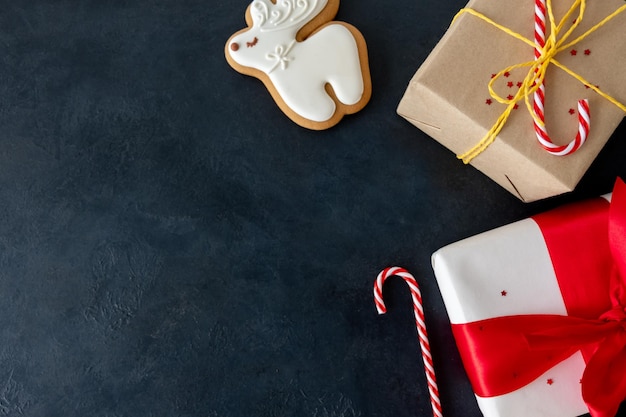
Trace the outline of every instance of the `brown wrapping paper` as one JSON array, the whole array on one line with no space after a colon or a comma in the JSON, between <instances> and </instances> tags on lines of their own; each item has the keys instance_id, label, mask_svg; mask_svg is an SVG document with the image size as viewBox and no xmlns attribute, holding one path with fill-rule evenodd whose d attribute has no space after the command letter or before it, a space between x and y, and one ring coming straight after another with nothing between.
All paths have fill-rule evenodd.
<instances>
[{"instance_id":1,"label":"brown wrapping paper","mask_svg":"<svg viewBox=\"0 0 626 417\"><path fill-rule=\"evenodd\" d=\"M413 77L398 107L398 113L420 129L457 154L465 153L482 139L507 107L490 98L488 84L492 76L509 66L533 60L534 53L532 47L467 12L455 21ZM590 106L591 127L587 142L574 154L560 157L549 154L537 142L532 119L522 99L494 142L470 163L476 168L522 200L528 202L568 192L574 188L624 116L622 110L552 64L548 69L545 81L546 92L545 113L547 130L553 142L560 145L569 143L576 135L578 123L576 108L578 99L588 98ZM557 60L620 102L626 104L626 11L574 46L556 55ZM482 13L496 22L530 39L534 40L534 0L471 0L466 6ZM588 1L583 21L569 39L573 40L624 4L623 0ZM496 80L494 90L502 96L515 95L529 68L521 68ZM574 0L554 0L553 8L558 22L571 6Z\"/></svg>"}]
</instances>

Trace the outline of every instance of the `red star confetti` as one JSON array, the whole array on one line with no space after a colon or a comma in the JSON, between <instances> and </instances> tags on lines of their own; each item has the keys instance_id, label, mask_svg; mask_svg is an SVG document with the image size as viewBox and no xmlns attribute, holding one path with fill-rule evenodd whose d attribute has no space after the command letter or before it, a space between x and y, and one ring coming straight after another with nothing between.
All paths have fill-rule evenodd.
<instances>
[{"instance_id":1,"label":"red star confetti","mask_svg":"<svg viewBox=\"0 0 626 417\"><path fill-rule=\"evenodd\" d=\"M502 290L504 291L501 291L501 295L503 296L507 296L507 294L508 294L506 290Z\"/></svg>"},{"instance_id":2,"label":"red star confetti","mask_svg":"<svg viewBox=\"0 0 626 417\"><path fill-rule=\"evenodd\" d=\"M506 71L503 75L506 77L509 77L510 76L510 72Z\"/></svg>"},{"instance_id":3,"label":"red star confetti","mask_svg":"<svg viewBox=\"0 0 626 417\"><path fill-rule=\"evenodd\" d=\"M570 51L570 53L572 56L576 56L577 54L577 50L574 49Z\"/></svg>"},{"instance_id":4,"label":"red star confetti","mask_svg":"<svg viewBox=\"0 0 626 417\"><path fill-rule=\"evenodd\" d=\"M507 98L509 100L513 100L514 96L512 95L508 95Z\"/></svg>"},{"instance_id":5,"label":"red star confetti","mask_svg":"<svg viewBox=\"0 0 626 417\"><path fill-rule=\"evenodd\" d=\"M591 54L591 50L589 49L585 49L584 53L585 55L589 55Z\"/></svg>"},{"instance_id":6,"label":"red star confetti","mask_svg":"<svg viewBox=\"0 0 626 417\"><path fill-rule=\"evenodd\" d=\"M519 88L521 88L523 84L522 82L517 82L516 86Z\"/></svg>"},{"instance_id":7,"label":"red star confetti","mask_svg":"<svg viewBox=\"0 0 626 417\"><path fill-rule=\"evenodd\" d=\"M491 78L495 78L496 76L495 72L494 74L493 72L491 75Z\"/></svg>"},{"instance_id":8,"label":"red star confetti","mask_svg":"<svg viewBox=\"0 0 626 417\"><path fill-rule=\"evenodd\" d=\"M514 110L517 110L519 107L520 106L516 103L513 107Z\"/></svg>"},{"instance_id":9,"label":"red star confetti","mask_svg":"<svg viewBox=\"0 0 626 417\"><path fill-rule=\"evenodd\" d=\"M515 85L514 84L512 81L509 81L507 84L508 87L511 88Z\"/></svg>"},{"instance_id":10,"label":"red star confetti","mask_svg":"<svg viewBox=\"0 0 626 417\"><path fill-rule=\"evenodd\" d=\"M547 384L550 385L554 384L554 380L552 378L548 378L550 379L547 379Z\"/></svg>"},{"instance_id":11,"label":"red star confetti","mask_svg":"<svg viewBox=\"0 0 626 417\"><path fill-rule=\"evenodd\" d=\"M572 108L570 108L568 112L569 112L570 116L571 115L575 114L575 110Z\"/></svg>"},{"instance_id":12,"label":"red star confetti","mask_svg":"<svg viewBox=\"0 0 626 417\"><path fill-rule=\"evenodd\" d=\"M492 100L490 99L486 99L485 103L488 105L491 105L492 104Z\"/></svg>"}]
</instances>

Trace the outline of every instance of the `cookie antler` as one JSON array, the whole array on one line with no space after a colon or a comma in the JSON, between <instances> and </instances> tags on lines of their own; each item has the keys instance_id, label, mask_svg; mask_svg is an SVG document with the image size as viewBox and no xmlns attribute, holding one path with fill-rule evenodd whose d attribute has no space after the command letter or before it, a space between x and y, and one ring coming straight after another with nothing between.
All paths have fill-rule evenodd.
<instances>
[{"instance_id":1,"label":"cookie antler","mask_svg":"<svg viewBox=\"0 0 626 417\"><path fill-rule=\"evenodd\" d=\"M251 5L250 12L254 22L260 28L262 32L274 31L281 30L295 26L302 26L313 18L324 6L328 0L278 0L275 4L270 0L254 0Z\"/></svg>"}]
</instances>

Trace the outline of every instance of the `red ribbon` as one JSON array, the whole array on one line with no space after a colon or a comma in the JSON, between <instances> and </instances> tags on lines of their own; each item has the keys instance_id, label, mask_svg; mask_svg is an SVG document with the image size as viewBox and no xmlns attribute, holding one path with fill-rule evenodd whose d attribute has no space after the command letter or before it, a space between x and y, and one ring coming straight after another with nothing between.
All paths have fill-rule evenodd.
<instances>
[{"instance_id":1,"label":"red ribbon","mask_svg":"<svg viewBox=\"0 0 626 417\"><path fill-rule=\"evenodd\" d=\"M453 324L452 328L467 371L476 394L482 397L491 397L505 394L521 388L576 352L581 351L587 364L581 381L583 399L593 417L614 417L626 395L626 184L619 179L615 185L610 205L605 199L597 199L564 207L533 217L539 226L546 242L567 310L568 315L522 315L498 317L465 324Z\"/></svg>"}]
</instances>

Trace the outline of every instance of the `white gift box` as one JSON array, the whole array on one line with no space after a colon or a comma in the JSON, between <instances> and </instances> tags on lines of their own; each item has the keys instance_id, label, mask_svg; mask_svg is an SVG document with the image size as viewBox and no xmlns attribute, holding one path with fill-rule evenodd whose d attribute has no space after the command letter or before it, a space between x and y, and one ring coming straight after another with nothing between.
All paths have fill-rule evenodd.
<instances>
[{"instance_id":1,"label":"white gift box","mask_svg":"<svg viewBox=\"0 0 626 417\"><path fill-rule=\"evenodd\" d=\"M543 314L568 315L567 310L543 234L536 221L529 218L466 239L444 247L433 254L432 264L449 317L451 324L464 324L504 316ZM525 386L507 394L491 397L476 396L479 406L485 417L574 417L590 412L582 399L580 382L585 368L585 362L581 353L577 352ZM605 195L605 199L610 201L610 195Z\"/></svg>"}]
</instances>

